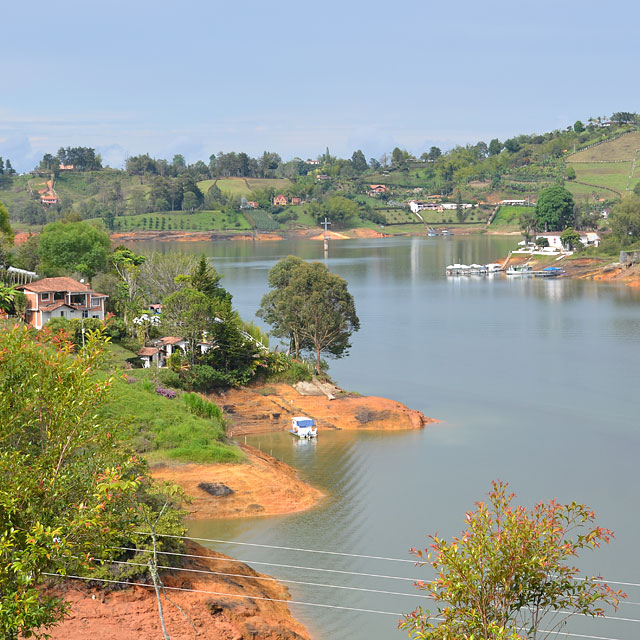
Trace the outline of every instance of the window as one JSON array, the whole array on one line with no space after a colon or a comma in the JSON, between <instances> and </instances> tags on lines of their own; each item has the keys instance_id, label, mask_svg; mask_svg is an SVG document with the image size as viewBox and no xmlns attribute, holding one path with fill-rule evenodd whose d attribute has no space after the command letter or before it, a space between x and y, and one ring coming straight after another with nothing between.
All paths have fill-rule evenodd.
<instances>
[{"instance_id":1,"label":"window","mask_svg":"<svg viewBox=\"0 0 640 640\"><path fill-rule=\"evenodd\" d=\"M82 313L82 317L84 318L88 318L88 312L87 310L83 310Z\"/></svg>"},{"instance_id":2,"label":"window","mask_svg":"<svg viewBox=\"0 0 640 640\"><path fill-rule=\"evenodd\" d=\"M65 314L64 310L60 312L60 316L63 317L65 317Z\"/></svg>"},{"instance_id":3,"label":"window","mask_svg":"<svg viewBox=\"0 0 640 640\"><path fill-rule=\"evenodd\" d=\"M48 292L46 293L41 293L41 300L44 301L48 301L50 298L50 293Z\"/></svg>"}]
</instances>

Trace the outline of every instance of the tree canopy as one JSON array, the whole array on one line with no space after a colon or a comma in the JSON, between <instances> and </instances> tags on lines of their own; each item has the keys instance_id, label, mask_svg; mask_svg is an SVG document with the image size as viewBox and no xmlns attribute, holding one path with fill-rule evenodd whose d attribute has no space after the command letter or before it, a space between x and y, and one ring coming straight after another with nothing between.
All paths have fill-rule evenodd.
<instances>
[{"instance_id":1,"label":"tree canopy","mask_svg":"<svg viewBox=\"0 0 640 640\"><path fill-rule=\"evenodd\" d=\"M634 194L628 196L614 206L611 216L611 220L612 230L615 236L624 244L636 240L640 237L640 197Z\"/></svg>"},{"instance_id":2,"label":"tree canopy","mask_svg":"<svg viewBox=\"0 0 640 640\"><path fill-rule=\"evenodd\" d=\"M536 215L538 223L538 228L548 231L561 231L573 222L575 215L574 209L575 207L573 198L570 192L565 188L559 185L555 185L541 191L539 195L536 207Z\"/></svg>"},{"instance_id":3,"label":"tree canopy","mask_svg":"<svg viewBox=\"0 0 640 640\"><path fill-rule=\"evenodd\" d=\"M46 276L60 275L66 273L78 272L84 276L91 277L100 271L105 270L111 245L109 237L105 231L86 222L70 222L58 221L45 226L39 238L38 251L40 263L40 268Z\"/></svg>"},{"instance_id":4,"label":"tree canopy","mask_svg":"<svg viewBox=\"0 0 640 640\"><path fill-rule=\"evenodd\" d=\"M424 566L429 564L437 575L432 581L416 583L419 589L427 592L439 608L434 615L420 607L404 617L400 625L414 640L442 640L457 639L510 640L547 637L559 630L570 615L580 614L594 616L604 615L603 605L617 606L620 599L627 596L620 591L615 591L597 577L583 577L572 563L581 551L595 549L611 540L613 532L593 524L596 516L586 505L574 503L563 505L554 500L539 503L531 509L513 505L514 496L505 483L494 482L488 502L476 502L476 509L466 513L467 529L449 542L435 535L431 537L432 543L427 550L413 550Z\"/></svg>"},{"instance_id":5,"label":"tree canopy","mask_svg":"<svg viewBox=\"0 0 640 640\"><path fill-rule=\"evenodd\" d=\"M311 351L316 356L316 368L320 371L322 354L340 358L348 352L351 334L361 328L352 295L348 291L346 281L329 271L325 265L318 262L308 263L295 256L288 256L277 263L269 272L269 285L272 290L263 297L258 315L272 325L274 335L288 338L296 356L303 350Z\"/></svg>"}]
</instances>

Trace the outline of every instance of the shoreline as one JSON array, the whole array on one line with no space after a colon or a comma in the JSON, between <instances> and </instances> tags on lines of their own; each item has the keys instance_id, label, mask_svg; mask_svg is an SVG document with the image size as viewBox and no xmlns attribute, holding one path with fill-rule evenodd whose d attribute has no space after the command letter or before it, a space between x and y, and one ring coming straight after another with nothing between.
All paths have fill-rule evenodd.
<instances>
[{"instance_id":1,"label":"shoreline","mask_svg":"<svg viewBox=\"0 0 640 640\"><path fill-rule=\"evenodd\" d=\"M345 393L333 385L308 383L298 383L297 388L284 383L255 385L238 390L233 389L221 394L213 394L209 397L223 408L231 424L228 435L235 438L260 433L287 431L294 415L308 415L316 420L319 436L329 430L380 430L393 431L419 429L437 421L390 399ZM288 514L312 508L327 495L301 479L296 469L249 445L238 444L248 457L246 462L233 464L161 463L152 466L151 471L154 479L172 482L181 486L192 502L186 506L190 519L224 519ZM200 486L203 482L226 486L232 492L222 496L213 496ZM336 397L329 401L328 395Z\"/></svg>"},{"instance_id":2,"label":"shoreline","mask_svg":"<svg viewBox=\"0 0 640 640\"><path fill-rule=\"evenodd\" d=\"M560 265L565 271L564 277L575 279L590 280L601 282L622 284L634 288L640 288L640 264L626 265L615 262L610 262L605 258L584 256L571 259L566 259L552 265ZM509 259L509 265L515 266L530 263L534 268L548 266L548 261L541 261L534 256L527 254L517 254ZM498 261L504 265L506 257Z\"/></svg>"}]
</instances>

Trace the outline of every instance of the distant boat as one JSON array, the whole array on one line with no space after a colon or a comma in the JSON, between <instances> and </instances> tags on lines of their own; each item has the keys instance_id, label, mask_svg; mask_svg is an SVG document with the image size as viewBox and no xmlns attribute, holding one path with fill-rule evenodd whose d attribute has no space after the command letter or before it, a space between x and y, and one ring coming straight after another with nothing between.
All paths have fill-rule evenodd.
<instances>
[{"instance_id":1,"label":"distant boat","mask_svg":"<svg viewBox=\"0 0 640 640\"><path fill-rule=\"evenodd\" d=\"M438 235L436 231L433 229L429 228L427 232L427 235L430 237L434 237Z\"/></svg>"},{"instance_id":2,"label":"distant boat","mask_svg":"<svg viewBox=\"0 0 640 640\"><path fill-rule=\"evenodd\" d=\"M317 437L317 430L314 420L305 416L292 417L292 426L289 432L301 438L310 438Z\"/></svg>"},{"instance_id":3,"label":"distant boat","mask_svg":"<svg viewBox=\"0 0 640 640\"><path fill-rule=\"evenodd\" d=\"M442 229L441 231L441 235L446 236L452 235L451 231L447 229Z\"/></svg>"},{"instance_id":4,"label":"distant boat","mask_svg":"<svg viewBox=\"0 0 640 640\"><path fill-rule=\"evenodd\" d=\"M507 268L506 274L512 276L526 276L533 275L533 268L529 265L520 265L518 266L511 266Z\"/></svg>"}]
</instances>

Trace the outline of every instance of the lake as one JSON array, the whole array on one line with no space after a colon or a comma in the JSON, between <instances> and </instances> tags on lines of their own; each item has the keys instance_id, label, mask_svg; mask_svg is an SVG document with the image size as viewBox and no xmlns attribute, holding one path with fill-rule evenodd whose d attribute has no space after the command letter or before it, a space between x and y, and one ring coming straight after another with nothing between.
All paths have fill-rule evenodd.
<instances>
[{"instance_id":1,"label":"lake","mask_svg":"<svg viewBox=\"0 0 640 640\"><path fill-rule=\"evenodd\" d=\"M409 547L426 547L429 532L451 537L464 529L464 512L486 496L493 478L508 481L523 505L550 499L585 502L595 509L601 525L615 530L615 540L602 550L582 556L579 567L613 581L640 584L640 560L636 542L640 523L637 468L640 439L637 368L640 364L640 295L628 287L568 279L446 278L444 268L451 263L487 263L505 255L517 240L513 237L477 236L442 238L422 237L332 241L327 266L348 281L362 325L347 359L330 361L330 373L344 389L396 399L442 421L417 433L321 433L317 443L299 443L286 433L255 436L249 441L299 469L303 477L329 494L317 509L282 517L192 523L191 535L259 544L408 559ZM281 579L313 584L287 584L295 601L385 612L380 613L291 605L294 615L306 624L314 637L323 640L346 638L376 640L407 637L396 628L397 614L423 604L408 578L429 578L430 572L405 562L221 544L215 547L239 559L290 565L304 569L254 564L255 568ZM225 241L210 243L134 243L133 248L203 252L214 262L244 319L252 319L266 290L268 269L280 258L292 253L307 259L322 259L322 243L306 240L288 240L279 242ZM565 629L569 633L627 640L640 637L638 622L570 619ZM616 617L640 620L640 586L625 586L632 604L622 604Z\"/></svg>"}]
</instances>

